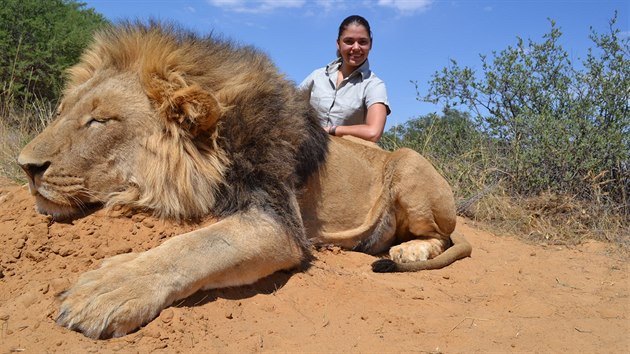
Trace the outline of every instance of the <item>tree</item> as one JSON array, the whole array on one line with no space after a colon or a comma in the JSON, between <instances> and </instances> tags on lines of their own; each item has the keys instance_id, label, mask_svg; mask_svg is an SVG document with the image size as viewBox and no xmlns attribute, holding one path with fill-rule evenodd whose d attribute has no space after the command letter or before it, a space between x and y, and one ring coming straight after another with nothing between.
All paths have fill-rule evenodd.
<instances>
[{"instance_id":1,"label":"tree","mask_svg":"<svg viewBox=\"0 0 630 354\"><path fill-rule=\"evenodd\" d=\"M608 181L615 184L612 189L624 204L627 212L630 207L629 195L630 191L630 52L629 45L630 37L622 35L619 29L615 27L616 21L616 16L609 22L609 33L597 34L591 26L591 39L597 46L597 51L589 50L588 55L584 63L585 71L579 74L579 94L583 99L583 110L594 120L591 133L597 141L592 146L598 148L595 152L599 157Z\"/></svg>"},{"instance_id":2,"label":"tree","mask_svg":"<svg viewBox=\"0 0 630 354\"><path fill-rule=\"evenodd\" d=\"M517 38L517 44L498 53L493 51L491 60L486 56L481 56L481 75L468 67L460 67L456 61L433 76L428 94L422 99L435 103L442 102L448 107L462 105L471 111L480 130L497 141L504 166L497 166L507 172L511 186L521 193L532 194L547 190L572 193L585 198L592 198L594 193L611 195L615 201L627 204L630 189L628 178L630 171L630 110L630 63L628 37L623 37L616 25L616 14L610 22L610 33L598 34L593 31L591 37L597 48L590 50L582 68L576 68L559 42L562 33L552 20L550 32L544 35L542 44Z\"/></svg>"},{"instance_id":3,"label":"tree","mask_svg":"<svg viewBox=\"0 0 630 354\"><path fill-rule=\"evenodd\" d=\"M69 0L4 0L0 10L0 82L2 82L0 100L25 102L34 98L52 100L58 96L62 85L64 70L77 62L82 51L91 39L94 30L107 23L106 19L92 9L85 9L85 4Z\"/></svg>"}]
</instances>

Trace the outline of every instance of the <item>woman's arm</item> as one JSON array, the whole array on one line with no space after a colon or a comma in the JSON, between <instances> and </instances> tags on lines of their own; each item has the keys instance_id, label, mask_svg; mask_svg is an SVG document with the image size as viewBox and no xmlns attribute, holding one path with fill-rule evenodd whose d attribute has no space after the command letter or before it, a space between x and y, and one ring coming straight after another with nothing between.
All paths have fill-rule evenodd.
<instances>
[{"instance_id":1,"label":"woman's arm","mask_svg":"<svg viewBox=\"0 0 630 354\"><path fill-rule=\"evenodd\" d=\"M338 136L350 135L370 141L377 142L380 138L384 130L387 116L387 108L385 104L381 103L374 103L368 109L365 124L342 126L337 126L335 130L335 135ZM323 128L330 133L331 126Z\"/></svg>"}]
</instances>

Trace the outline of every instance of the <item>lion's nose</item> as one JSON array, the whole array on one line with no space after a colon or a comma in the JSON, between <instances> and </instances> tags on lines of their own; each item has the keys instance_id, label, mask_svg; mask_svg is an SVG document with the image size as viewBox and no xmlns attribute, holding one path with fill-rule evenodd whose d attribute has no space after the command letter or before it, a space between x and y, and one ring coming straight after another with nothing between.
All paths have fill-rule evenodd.
<instances>
[{"instance_id":1,"label":"lion's nose","mask_svg":"<svg viewBox=\"0 0 630 354\"><path fill-rule=\"evenodd\" d=\"M36 176L41 176L47 169L51 165L50 161L38 162L25 162L18 159L18 163L28 176L32 180L34 180Z\"/></svg>"}]
</instances>

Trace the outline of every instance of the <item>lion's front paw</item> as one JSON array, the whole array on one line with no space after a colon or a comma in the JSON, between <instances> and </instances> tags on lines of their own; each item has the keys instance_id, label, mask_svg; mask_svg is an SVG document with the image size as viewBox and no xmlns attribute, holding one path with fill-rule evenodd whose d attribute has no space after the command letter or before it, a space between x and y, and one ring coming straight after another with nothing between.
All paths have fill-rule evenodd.
<instances>
[{"instance_id":1,"label":"lion's front paw","mask_svg":"<svg viewBox=\"0 0 630 354\"><path fill-rule=\"evenodd\" d=\"M146 259L142 259L143 254L130 253L113 257L105 261L101 268L82 274L74 286L62 293L59 297L61 303L59 315L57 319L58 324L81 332L85 335L94 339L122 336L136 329L156 317L163 308L168 305L169 287L166 283L167 275L151 269L152 263Z\"/></svg>"},{"instance_id":2,"label":"lion's front paw","mask_svg":"<svg viewBox=\"0 0 630 354\"><path fill-rule=\"evenodd\" d=\"M404 263L420 261L425 261L439 255L443 250L441 241L432 239L428 240L412 240L390 248L389 254L392 260L397 263Z\"/></svg>"}]
</instances>

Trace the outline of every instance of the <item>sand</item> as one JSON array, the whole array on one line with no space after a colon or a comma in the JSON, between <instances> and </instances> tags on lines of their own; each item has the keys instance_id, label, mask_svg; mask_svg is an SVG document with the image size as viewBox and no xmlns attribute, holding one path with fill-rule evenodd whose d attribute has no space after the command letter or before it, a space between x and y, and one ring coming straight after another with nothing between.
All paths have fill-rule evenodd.
<instances>
[{"instance_id":1,"label":"sand","mask_svg":"<svg viewBox=\"0 0 630 354\"><path fill-rule=\"evenodd\" d=\"M25 187L0 181L0 353L20 352L33 353L248 353L252 352L369 353L630 353L630 303L627 259L611 250L614 246L591 241L576 247L529 244L515 238L481 231L471 220L459 219L458 228L474 246L472 257L459 261L443 270L398 274L371 273L370 265L376 258L368 255L331 248L314 251L315 259L307 270L277 273L250 286L201 292L166 309L152 322L127 336L106 340L93 340L55 324L58 308L57 294L75 281L82 272L95 268L104 258L117 254L148 249L180 233L194 229L197 225L175 225L143 215L129 217L101 211L69 223L57 223L35 212L32 198Z\"/></svg>"}]
</instances>

